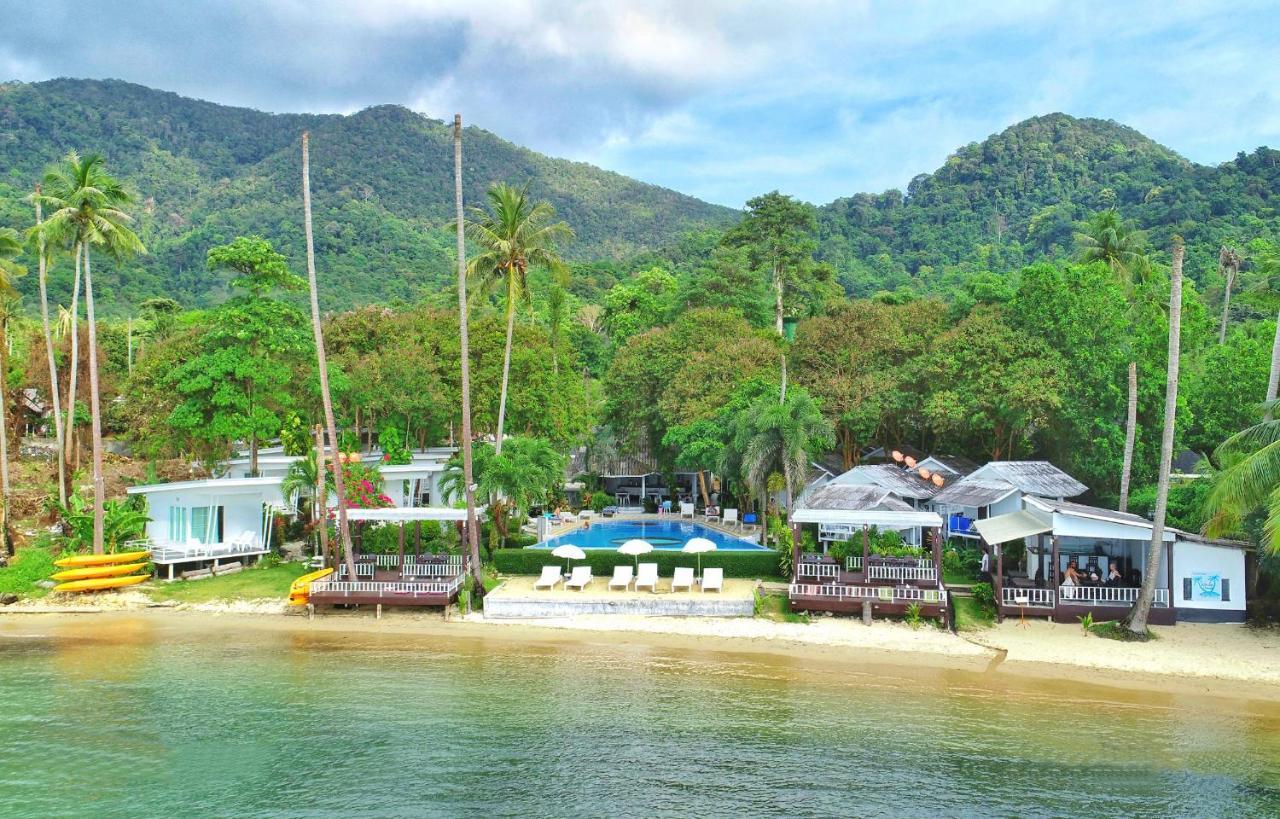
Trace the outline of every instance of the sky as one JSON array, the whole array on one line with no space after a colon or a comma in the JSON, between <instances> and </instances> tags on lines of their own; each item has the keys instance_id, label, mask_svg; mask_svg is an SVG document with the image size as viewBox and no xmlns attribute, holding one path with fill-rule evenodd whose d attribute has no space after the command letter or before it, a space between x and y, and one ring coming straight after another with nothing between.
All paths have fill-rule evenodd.
<instances>
[{"instance_id":1,"label":"sky","mask_svg":"<svg viewBox=\"0 0 1280 819\"><path fill-rule=\"evenodd\" d=\"M1035 0L940 2L685 0L358 0L101 1L91 6L59 0L0 0L0 79L35 81L60 76L122 79L215 102L281 112L350 113L375 104L398 103L442 120L460 111L464 121L546 154L577 159L732 207L773 188L818 204L859 192L904 188L913 176L938 168L950 153L1028 117L1057 111L1122 121L1197 162L1215 164L1262 145L1280 147L1280 13L1274 0L1127 2Z\"/></svg>"}]
</instances>

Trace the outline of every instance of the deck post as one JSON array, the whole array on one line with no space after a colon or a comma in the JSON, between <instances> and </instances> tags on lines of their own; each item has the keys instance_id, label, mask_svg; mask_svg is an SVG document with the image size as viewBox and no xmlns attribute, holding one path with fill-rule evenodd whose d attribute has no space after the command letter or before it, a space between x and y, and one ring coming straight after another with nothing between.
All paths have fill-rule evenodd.
<instances>
[{"instance_id":1,"label":"deck post","mask_svg":"<svg viewBox=\"0 0 1280 819\"><path fill-rule=\"evenodd\" d=\"M862 604L862 620L865 626L871 626L873 621L872 610L872 604L870 600L864 600Z\"/></svg>"},{"instance_id":2,"label":"deck post","mask_svg":"<svg viewBox=\"0 0 1280 819\"><path fill-rule=\"evenodd\" d=\"M1053 593L1054 606L1055 612L1060 603L1060 597L1058 590L1059 579L1058 574L1060 540L1058 536L1054 535L1051 539L1051 563L1046 574L1046 583L1052 589Z\"/></svg>"},{"instance_id":3,"label":"deck post","mask_svg":"<svg viewBox=\"0 0 1280 819\"><path fill-rule=\"evenodd\" d=\"M399 567L403 575L404 568L405 542L404 521L399 523L398 538L398 549Z\"/></svg>"},{"instance_id":4,"label":"deck post","mask_svg":"<svg viewBox=\"0 0 1280 819\"><path fill-rule=\"evenodd\" d=\"M308 615L308 619L311 620L314 618L315 607L313 603L308 602L307 607Z\"/></svg>"},{"instance_id":5,"label":"deck post","mask_svg":"<svg viewBox=\"0 0 1280 819\"><path fill-rule=\"evenodd\" d=\"M1003 549L1001 544L991 545L987 544L984 538L980 538L980 543L989 549L995 551L997 559L996 566L997 571L994 580L997 623L1003 623L1003 617L1001 609L1003 598Z\"/></svg>"},{"instance_id":6,"label":"deck post","mask_svg":"<svg viewBox=\"0 0 1280 819\"><path fill-rule=\"evenodd\" d=\"M1168 606L1172 611L1174 608L1174 588L1172 556L1173 541L1171 541L1165 544L1168 593ZM1176 624L1176 611L1173 619Z\"/></svg>"},{"instance_id":7,"label":"deck post","mask_svg":"<svg viewBox=\"0 0 1280 819\"><path fill-rule=\"evenodd\" d=\"M376 610L375 619L380 620L382 615L382 604L377 602L376 606Z\"/></svg>"},{"instance_id":8,"label":"deck post","mask_svg":"<svg viewBox=\"0 0 1280 819\"><path fill-rule=\"evenodd\" d=\"M862 537L863 553L862 570L864 583L867 577L869 556L869 533L867 525L864 523L863 530L863 539Z\"/></svg>"}]
</instances>

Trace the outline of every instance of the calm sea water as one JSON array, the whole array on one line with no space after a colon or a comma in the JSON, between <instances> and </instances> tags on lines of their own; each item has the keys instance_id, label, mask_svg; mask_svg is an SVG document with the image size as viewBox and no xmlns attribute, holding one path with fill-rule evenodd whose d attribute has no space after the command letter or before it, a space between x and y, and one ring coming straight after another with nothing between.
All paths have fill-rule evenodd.
<instances>
[{"instance_id":1,"label":"calm sea water","mask_svg":"<svg viewBox=\"0 0 1280 819\"><path fill-rule=\"evenodd\" d=\"M237 630L234 620L218 621L213 635L141 618L54 626L0 621L0 813L7 817L368 816L1277 816L1280 812L1280 718L1275 706L1026 681L969 672L813 665L797 658L646 647L603 636L574 644L393 634L320 633L301 623L295 630Z\"/></svg>"},{"instance_id":2,"label":"calm sea water","mask_svg":"<svg viewBox=\"0 0 1280 819\"><path fill-rule=\"evenodd\" d=\"M581 548L616 549L628 540L635 538L646 540L657 550L680 550L691 538L700 537L711 540L719 550L748 551L758 551L765 548L757 544L696 523L672 519L665 520L593 521L588 529L576 529L559 536L537 544L535 548L553 548L565 544L573 544Z\"/></svg>"}]
</instances>

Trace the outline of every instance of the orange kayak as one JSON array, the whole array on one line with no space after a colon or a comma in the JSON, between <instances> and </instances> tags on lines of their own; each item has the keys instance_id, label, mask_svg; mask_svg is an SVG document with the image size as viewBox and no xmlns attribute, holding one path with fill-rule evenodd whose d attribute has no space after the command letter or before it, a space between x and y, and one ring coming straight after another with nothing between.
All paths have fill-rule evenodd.
<instances>
[{"instance_id":1,"label":"orange kayak","mask_svg":"<svg viewBox=\"0 0 1280 819\"><path fill-rule=\"evenodd\" d=\"M147 563L139 562L129 564L98 566L65 570L53 574L50 579L57 581L70 581L112 577L131 574L146 567Z\"/></svg>"},{"instance_id":2,"label":"orange kayak","mask_svg":"<svg viewBox=\"0 0 1280 819\"><path fill-rule=\"evenodd\" d=\"M78 555L65 558L55 561L55 566L66 568L72 568L100 566L124 563L131 563L146 559L149 554L148 550L98 555Z\"/></svg>"},{"instance_id":3,"label":"orange kayak","mask_svg":"<svg viewBox=\"0 0 1280 819\"><path fill-rule=\"evenodd\" d=\"M333 569L325 568L301 576L293 581L290 588L288 601L289 605L306 605L309 601L310 586L312 582L333 573Z\"/></svg>"},{"instance_id":4,"label":"orange kayak","mask_svg":"<svg viewBox=\"0 0 1280 819\"><path fill-rule=\"evenodd\" d=\"M150 579L150 575L132 575L121 577L112 577L88 579L62 583L54 587L53 591L72 592L91 591L117 588L137 584Z\"/></svg>"}]
</instances>

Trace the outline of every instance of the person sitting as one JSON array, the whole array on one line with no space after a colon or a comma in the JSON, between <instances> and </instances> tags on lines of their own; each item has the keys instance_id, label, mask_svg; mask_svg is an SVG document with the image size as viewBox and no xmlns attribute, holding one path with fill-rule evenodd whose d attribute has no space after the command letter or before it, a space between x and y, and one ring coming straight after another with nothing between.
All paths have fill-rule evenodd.
<instances>
[{"instance_id":1,"label":"person sitting","mask_svg":"<svg viewBox=\"0 0 1280 819\"><path fill-rule=\"evenodd\" d=\"M1123 578L1115 563L1112 563L1106 581L1106 585L1110 587L1120 587L1123 583Z\"/></svg>"},{"instance_id":2,"label":"person sitting","mask_svg":"<svg viewBox=\"0 0 1280 819\"><path fill-rule=\"evenodd\" d=\"M1066 569L1062 585L1067 586L1078 586L1082 584L1082 578L1074 563L1069 563Z\"/></svg>"}]
</instances>

